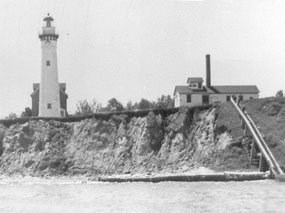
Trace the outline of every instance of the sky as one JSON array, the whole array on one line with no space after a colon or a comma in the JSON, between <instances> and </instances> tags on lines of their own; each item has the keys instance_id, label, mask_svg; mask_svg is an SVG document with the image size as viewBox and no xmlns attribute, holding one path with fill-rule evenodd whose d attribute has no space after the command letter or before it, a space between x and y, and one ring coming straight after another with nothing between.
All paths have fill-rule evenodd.
<instances>
[{"instance_id":1,"label":"sky","mask_svg":"<svg viewBox=\"0 0 285 213\"><path fill-rule=\"evenodd\" d=\"M134 102L144 98L154 101L161 95L172 95L175 85L186 85L187 77L205 77L205 54L211 54L212 85L257 85L260 91L260 97L274 96L277 91L285 88L285 1L281 0L141 0L0 0L0 24L1 28L0 57L0 117L4 117L13 112L19 115L27 107L31 107L32 84L40 82L41 64L41 50L38 35L43 25L43 19L48 12L55 20L53 24L59 34L58 44L57 48L59 81L67 83L68 105L68 113L74 113L78 101L85 99L90 100L95 99L105 106L109 99L114 97L124 104L130 100Z\"/></svg>"}]
</instances>

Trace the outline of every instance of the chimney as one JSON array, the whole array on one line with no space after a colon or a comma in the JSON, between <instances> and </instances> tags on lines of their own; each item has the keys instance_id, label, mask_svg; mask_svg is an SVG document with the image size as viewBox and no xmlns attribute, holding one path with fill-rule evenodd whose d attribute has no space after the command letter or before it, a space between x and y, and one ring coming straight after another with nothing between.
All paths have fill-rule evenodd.
<instances>
[{"instance_id":1,"label":"chimney","mask_svg":"<svg viewBox=\"0 0 285 213\"><path fill-rule=\"evenodd\" d=\"M206 56L206 87L211 87L211 71L210 60L210 56L208 53Z\"/></svg>"}]
</instances>

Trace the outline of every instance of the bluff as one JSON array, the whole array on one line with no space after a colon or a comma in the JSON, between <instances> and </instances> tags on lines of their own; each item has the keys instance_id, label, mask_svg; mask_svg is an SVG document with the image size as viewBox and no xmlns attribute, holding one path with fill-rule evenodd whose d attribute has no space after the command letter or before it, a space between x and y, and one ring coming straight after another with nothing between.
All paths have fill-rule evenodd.
<instances>
[{"instance_id":1,"label":"bluff","mask_svg":"<svg viewBox=\"0 0 285 213\"><path fill-rule=\"evenodd\" d=\"M249 163L247 141L238 135L233 135L228 125L223 123L226 117L224 108L218 106L203 110L187 108L182 108L178 111L166 116L159 113L150 112L145 116L129 116L125 114L116 114L107 119L93 118L86 119L76 122L69 122L34 120L21 124L14 124L9 127L1 126L0 131L0 173L4 174L43 175L73 175L82 174L90 176L114 174L151 174L156 173L185 172L203 166L216 171L243 170L252 169Z\"/></svg>"}]
</instances>

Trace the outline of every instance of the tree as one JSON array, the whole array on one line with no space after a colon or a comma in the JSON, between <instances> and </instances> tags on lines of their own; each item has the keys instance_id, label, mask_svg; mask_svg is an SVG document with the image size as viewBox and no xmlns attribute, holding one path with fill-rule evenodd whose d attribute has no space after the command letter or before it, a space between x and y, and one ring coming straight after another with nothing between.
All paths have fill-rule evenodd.
<instances>
[{"instance_id":1,"label":"tree","mask_svg":"<svg viewBox=\"0 0 285 213\"><path fill-rule=\"evenodd\" d=\"M17 118L17 117L16 113L11 113L8 115L9 116L5 118L9 119L13 119Z\"/></svg>"},{"instance_id":2,"label":"tree","mask_svg":"<svg viewBox=\"0 0 285 213\"><path fill-rule=\"evenodd\" d=\"M26 107L25 109L26 110L21 113L21 117L31 117L32 115L32 111L30 107Z\"/></svg>"},{"instance_id":3,"label":"tree","mask_svg":"<svg viewBox=\"0 0 285 213\"><path fill-rule=\"evenodd\" d=\"M158 98L156 104L156 108L172 108L174 105L174 101L171 97L170 95L162 95L162 96Z\"/></svg>"},{"instance_id":4,"label":"tree","mask_svg":"<svg viewBox=\"0 0 285 213\"><path fill-rule=\"evenodd\" d=\"M115 98L113 98L109 100L107 106L107 110L110 111L123 111L124 109L123 105Z\"/></svg>"},{"instance_id":5,"label":"tree","mask_svg":"<svg viewBox=\"0 0 285 213\"><path fill-rule=\"evenodd\" d=\"M129 110L135 110L137 106L137 103L134 103L133 105L132 101L128 101L125 107L125 110L131 111Z\"/></svg>"},{"instance_id":6,"label":"tree","mask_svg":"<svg viewBox=\"0 0 285 213\"><path fill-rule=\"evenodd\" d=\"M279 92L278 90L275 96L276 97L284 97L284 95L283 90L279 90Z\"/></svg>"},{"instance_id":7,"label":"tree","mask_svg":"<svg viewBox=\"0 0 285 213\"><path fill-rule=\"evenodd\" d=\"M100 103L98 103L94 98L93 100L89 102L85 99L86 100L82 100L78 102L76 106L76 110L75 115L84 115L94 113L100 111L102 107Z\"/></svg>"},{"instance_id":8,"label":"tree","mask_svg":"<svg viewBox=\"0 0 285 213\"><path fill-rule=\"evenodd\" d=\"M150 109L154 107L154 103L151 102L143 98L142 98L140 102L138 104L137 108L140 109Z\"/></svg>"}]
</instances>

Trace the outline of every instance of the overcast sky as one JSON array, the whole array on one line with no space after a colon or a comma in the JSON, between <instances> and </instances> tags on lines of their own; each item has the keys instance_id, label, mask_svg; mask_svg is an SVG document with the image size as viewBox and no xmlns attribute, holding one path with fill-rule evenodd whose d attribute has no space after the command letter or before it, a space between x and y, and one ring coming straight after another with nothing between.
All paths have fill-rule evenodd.
<instances>
[{"instance_id":1,"label":"overcast sky","mask_svg":"<svg viewBox=\"0 0 285 213\"><path fill-rule=\"evenodd\" d=\"M68 96L68 112L74 112L77 101L84 99L90 100L94 98L104 105L114 96L125 105L128 100L137 101L144 98L154 101L163 94L173 94L174 85L184 85L188 76L205 78L205 54L211 54L212 79L212 85L242 85L253 84L259 87L261 97L272 96L280 89L285 89L285 0L252 0L248 1L234 0L207 0L203 1L177 0L116 0L112 1L104 0L0 0L0 21L1 31L0 54L0 117L7 116L11 111L19 114L27 107L31 107L32 83L40 82L40 42L38 35L43 24L42 20L49 12L55 20L54 24L59 35L58 44L58 69L60 82L66 82Z\"/></svg>"}]
</instances>

